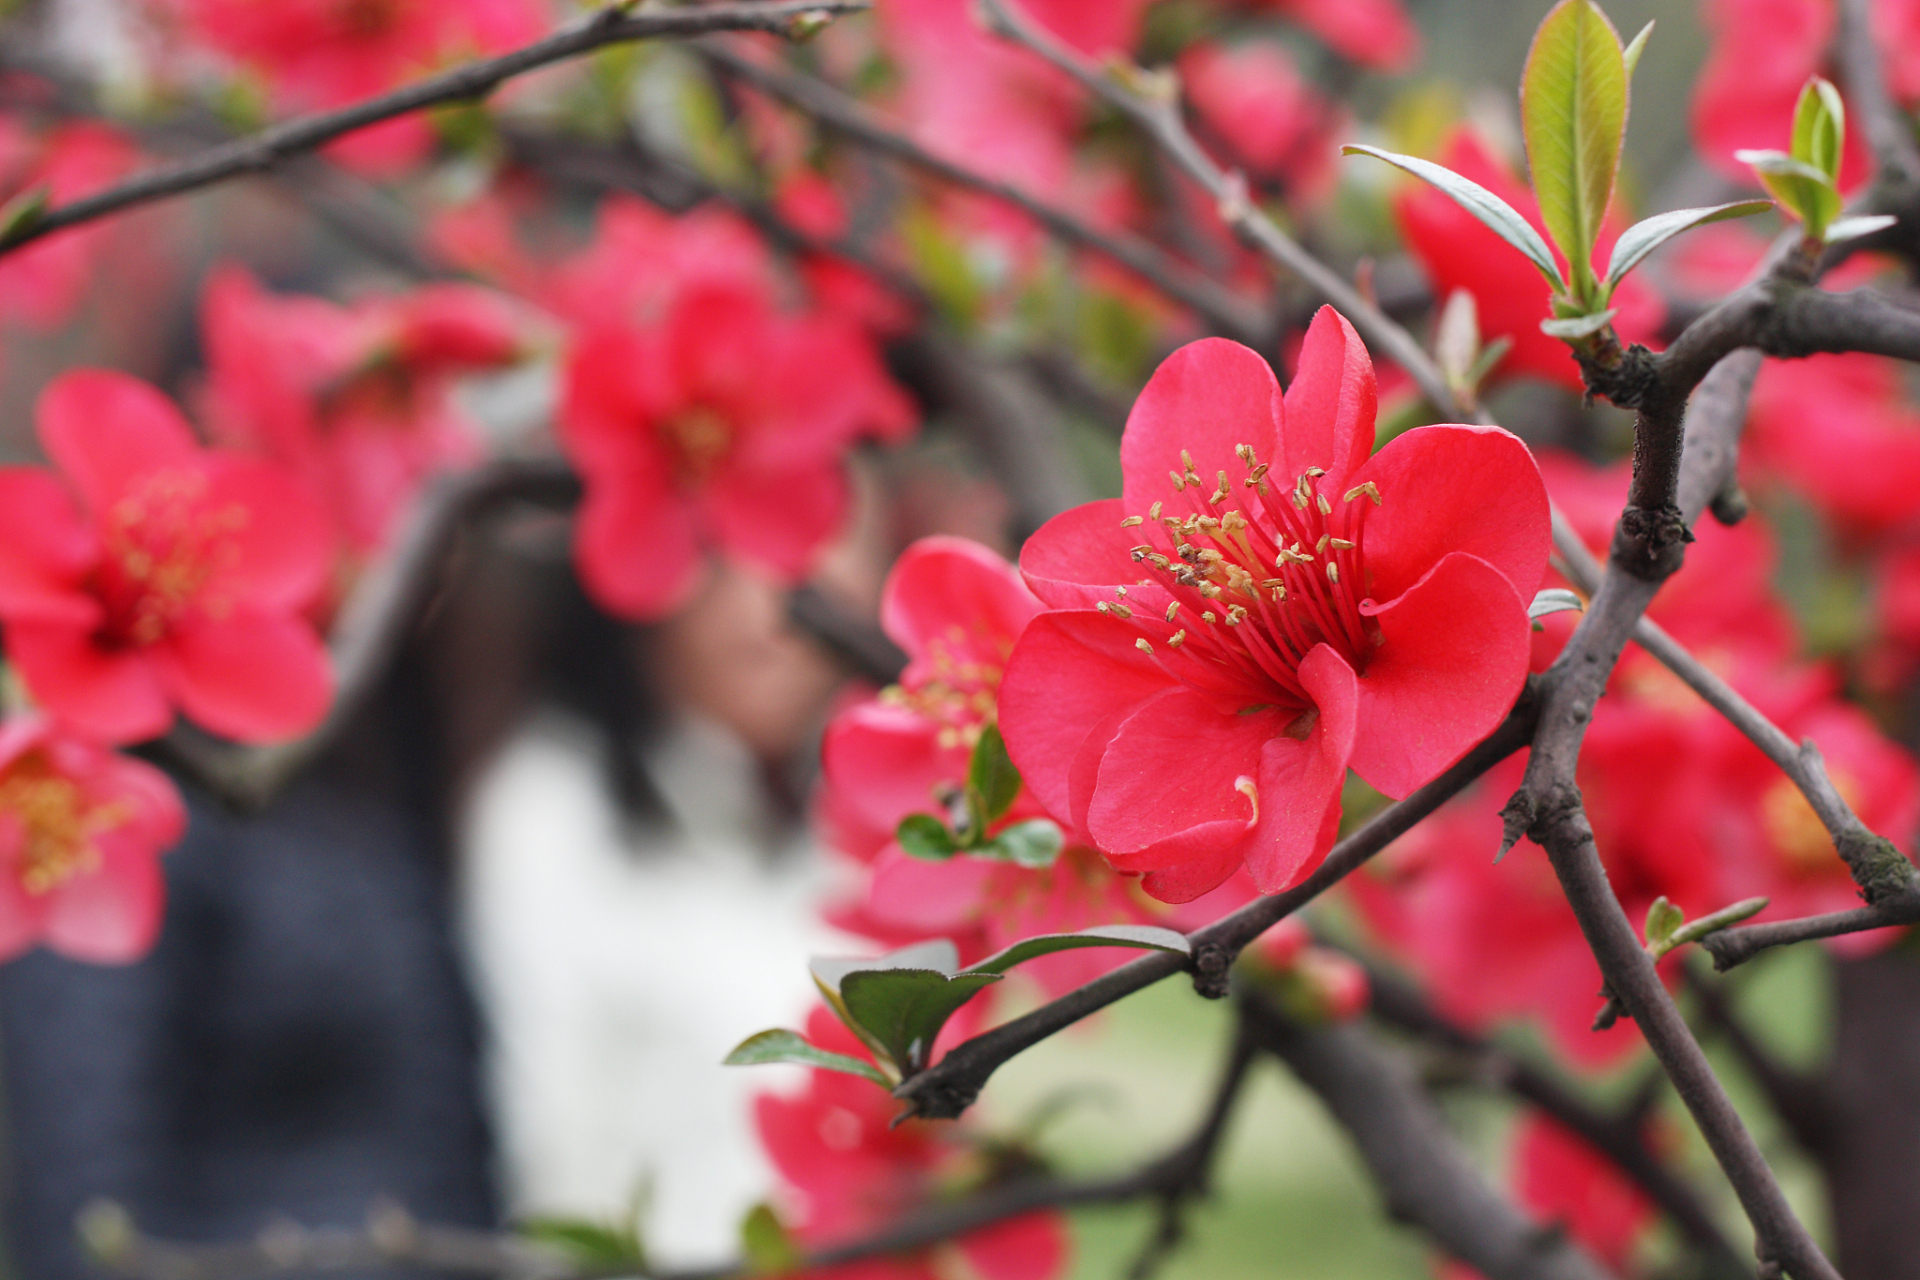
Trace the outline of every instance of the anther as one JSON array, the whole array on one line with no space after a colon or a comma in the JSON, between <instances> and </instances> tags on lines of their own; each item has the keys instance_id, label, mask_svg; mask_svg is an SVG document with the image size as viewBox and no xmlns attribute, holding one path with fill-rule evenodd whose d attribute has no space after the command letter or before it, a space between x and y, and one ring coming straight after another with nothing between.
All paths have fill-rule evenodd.
<instances>
[{"instance_id":1,"label":"anther","mask_svg":"<svg viewBox=\"0 0 1920 1280\"><path fill-rule=\"evenodd\" d=\"M1323 534L1318 540L1315 545L1315 554L1324 554L1330 541L1330 535Z\"/></svg>"},{"instance_id":2,"label":"anther","mask_svg":"<svg viewBox=\"0 0 1920 1280\"><path fill-rule=\"evenodd\" d=\"M1332 510L1332 505L1325 495L1319 494L1316 490L1315 499L1319 509L1322 514L1331 514Z\"/></svg>"},{"instance_id":3,"label":"anther","mask_svg":"<svg viewBox=\"0 0 1920 1280\"><path fill-rule=\"evenodd\" d=\"M1255 453L1251 445L1243 443L1235 445L1235 455L1249 468L1255 467Z\"/></svg>"},{"instance_id":4,"label":"anther","mask_svg":"<svg viewBox=\"0 0 1920 1280\"><path fill-rule=\"evenodd\" d=\"M1136 641L1136 648L1142 652L1150 655L1153 651L1151 644L1144 638L1138 638Z\"/></svg>"},{"instance_id":5,"label":"anther","mask_svg":"<svg viewBox=\"0 0 1920 1280\"><path fill-rule=\"evenodd\" d=\"M1195 466L1192 456L1188 450L1182 449L1180 453L1181 462L1185 471L1190 473L1195 470Z\"/></svg>"},{"instance_id":6,"label":"anther","mask_svg":"<svg viewBox=\"0 0 1920 1280\"><path fill-rule=\"evenodd\" d=\"M1139 516L1135 515L1124 518L1120 523L1122 528L1127 528L1139 526L1143 523L1143 518Z\"/></svg>"},{"instance_id":7,"label":"anther","mask_svg":"<svg viewBox=\"0 0 1920 1280\"><path fill-rule=\"evenodd\" d=\"M1180 558L1190 564L1197 564L1201 558L1201 550L1192 544L1183 542L1177 545L1176 552Z\"/></svg>"},{"instance_id":8,"label":"anther","mask_svg":"<svg viewBox=\"0 0 1920 1280\"><path fill-rule=\"evenodd\" d=\"M1357 545L1355 542L1340 538L1329 538L1329 543L1333 548L1341 550L1353 550Z\"/></svg>"},{"instance_id":9,"label":"anther","mask_svg":"<svg viewBox=\"0 0 1920 1280\"><path fill-rule=\"evenodd\" d=\"M1129 553L1133 561L1137 563L1147 558L1152 552L1151 546L1143 544L1132 548Z\"/></svg>"},{"instance_id":10,"label":"anther","mask_svg":"<svg viewBox=\"0 0 1920 1280\"><path fill-rule=\"evenodd\" d=\"M1132 611L1128 606L1119 603L1104 601L1098 601L1095 606L1097 610L1107 615L1127 619L1132 617Z\"/></svg>"},{"instance_id":11,"label":"anther","mask_svg":"<svg viewBox=\"0 0 1920 1280\"><path fill-rule=\"evenodd\" d=\"M1186 637L1186 631L1183 629L1177 631L1167 638L1167 643L1170 648L1178 648L1183 644Z\"/></svg>"},{"instance_id":12,"label":"anther","mask_svg":"<svg viewBox=\"0 0 1920 1280\"><path fill-rule=\"evenodd\" d=\"M1330 582L1337 584L1339 581L1338 564L1330 560L1325 566L1327 576Z\"/></svg>"},{"instance_id":13,"label":"anther","mask_svg":"<svg viewBox=\"0 0 1920 1280\"><path fill-rule=\"evenodd\" d=\"M1205 581L1199 581L1195 588L1203 598L1216 599L1222 594L1221 588L1211 582Z\"/></svg>"},{"instance_id":14,"label":"anther","mask_svg":"<svg viewBox=\"0 0 1920 1280\"><path fill-rule=\"evenodd\" d=\"M1230 492L1230 485L1225 470L1217 472L1217 486L1209 500L1216 504L1224 501Z\"/></svg>"},{"instance_id":15,"label":"anther","mask_svg":"<svg viewBox=\"0 0 1920 1280\"><path fill-rule=\"evenodd\" d=\"M1350 490L1344 495L1344 501L1350 502L1360 495L1364 494L1371 498L1376 506L1380 506L1382 500L1375 482L1368 481Z\"/></svg>"},{"instance_id":16,"label":"anther","mask_svg":"<svg viewBox=\"0 0 1920 1280\"><path fill-rule=\"evenodd\" d=\"M1149 508L1148 517L1155 520L1160 520L1163 503L1159 501L1155 501Z\"/></svg>"},{"instance_id":17,"label":"anther","mask_svg":"<svg viewBox=\"0 0 1920 1280\"><path fill-rule=\"evenodd\" d=\"M1327 474L1326 469L1315 466L1310 466L1304 473L1305 478L1315 479L1319 478Z\"/></svg>"},{"instance_id":18,"label":"anther","mask_svg":"<svg viewBox=\"0 0 1920 1280\"><path fill-rule=\"evenodd\" d=\"M1174 488L1178 492L1183 489L1185 482L1183 475L1180 472L1170 469L1168 473Z\"/></svg>"},{"instance_id":19,"label":"anther","mask_svg":"<svg viewBox=\"0 0 1920 1280\"><path fill-rule=\"evenodd\" d=\"M1116 586L1114 590L1116 596L1124 598L1128 593L1126 586Z\"/></svg>"},{"instance_id":20,"label":"anther","mask_svg":"<svg viewBox=\"0 0 1920 1280\"><path fill-rule=\"evenodd\" d=\"M1228 608L1226 616L1227 625L1236 626L1245 620L1248 615L1248 610L1243 606L1236 604Z\"/></svg>"},{"instance_id":21,"label":"anther","mask_svg":"<svg viewBox=\"0 0 1920 1280\"><path fill-rule=\"evenodd\" d=\"M1209 624L1215 624L1218 620L1216 614L1210 610L1202 612L1202 617L1203 621Z\"/></svg>"},{"instance_id":22,"label":"anther","mask_svg":"<svg viewBox=\"0 0 1920 1280\"><path fill-rule=\"evenodd\" d=\"M1165 612L1165 620L1169 623L1173 623L1181 602L1175 601L1170 603Z\"/></svg>"}]
</instances>

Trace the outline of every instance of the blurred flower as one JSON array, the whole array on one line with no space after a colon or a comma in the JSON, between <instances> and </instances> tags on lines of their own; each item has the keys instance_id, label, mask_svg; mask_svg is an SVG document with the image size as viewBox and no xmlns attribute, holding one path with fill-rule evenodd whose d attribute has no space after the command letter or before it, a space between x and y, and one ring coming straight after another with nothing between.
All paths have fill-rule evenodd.
<instances>
[{"instance_id":1,"label":"blurred flower","mask_svg":"<svg viewBox=\"0 0 1920 1280\"><path fill-rule=\"evenodd\" d=\"M74 959L97 963L126 963L150 950L161 924L165 885L156 858L181 838L187 823L186 809L172 783L157 769L65 733L35 715L0 721L0 890L0 960L12 959L38 942Z\"/></svg>"},{"instance_id":2,"label":"blurred flower","mask_svg":"<svg viewBox=\"0 0 1920 1280\"><path fill-rule=\"evenodd\" d=\"M897 440L915 425L914 407L886 374L868 337L843 320L819 314L780 315L759 292L710 288L679 295L652 324L590 327L579 334L565 369L561 424L563 443L586 483L575 552L585 585L605 607L630 618L660 618L686 599L699 581L702 547L713 546L788 582L800 580L842 522L848 502L841 455L863 434Z\"/></svg>"},{"instance_id":3,"label":"blurred flower","mask_svg":"<svg viewBox=\"0 0 1920 1280\"><path fill-rule=\"evenodd\" d=\"M6 652L36 700L54 717L96 738L120 743L151 738L168 729L175 705L210 731L250 742L297 736L319 722L331 697L331 679L325 649L301 613L314 599L331 565L325 518L293 479L271 464L199 447L173 403L149 385L117 372L82 370L64 374L44 392L37 407L40 440L67 483L38 468L0 468L0 620L4 620Z\"/></svg>"},{"instance_id":4,"label":"blurred flower","mask_svg":"<svg viewBox=\"0 0 1920 1280\"><path fill-rule=\"evenodd\" d=\"M1579 369L1566 344L1541 332L1539 323L1551 317L1552 287L1518 251L1443 193L1426 183L1405 183L1393 200L1394 215L1409 250L1418 258L1432 282L1434 297L1444 299L1461 288L1474 296L1482 340L1508 337L1514 345L1493 370L1495 378L1535 376L1578 390L1584 389ZM1545 236L1545 227L1530 189L1511 174L1477 135L1463 128L1453 134L1438 162L1484 187L1507 202ZM1610 304L1620 310L1613 325L1625 342L1653 342L1664 315L1664 305L1639 276L1629 275L1618 287ZM1603 226L1593 255L1601 271L1623 224L1614 215Z\"/></svg>"},{"instance_id":5,"label":"blurred flower","mask_svg":"<svg viewBox=\"0 0 1920 1280\"><path fill-rule=\"evenodd\" d=\"M1371 69L1392 72L1407 70L1421 55L1420 33L1399 0L1240 0L1247 7L1271 10L1313 32L1348 60Z\"/></svg>"},{"instance_id":6,"label":"blurred flower","mask_svg":"<svg viewBox=\"0 0 1920 1280\"><path fill-rule=\"evenodd\" d=\"M1253 351L1220 339L1188 344L1163 363L1136 403L1121 443L1125 498L1078 507L1049 522L1026 545L1021 569L1049 610L1031 624L1016 649L1001 690L1001 722L1014 760L1047 810L1083 830L1118 869L1143 873L1146 891L1169 902L1194 899L1244 864L1263 893L1294 883L1324 855L1339 820L1339 791L1349 765L1382 792L1400 797L1441 770L1501 721L1519 690L1528 662L1527 605L1544 572L1548 535L1546 496L1526 447L1500 429L1445 425L1407 431L1370 459L1376 407L1372 364L1350 324L1326 307L1315 318L1284 404L1270 367Z\"/></svg>"},{"instance_id":7,"label":"blurred flower","mask_svg":"<svg viewBox=\"0 0 1920 1280\"><path fill-rule=\"evenodd\" d=\"M1787 488L1811 500L1844 537L1857 544L1920 525L1913 494L1920 485L1920 416L1904 393L1902 365L1885 357L1855 353L1764 362L1750 398L1748 442L1741 454L1751 482ZM1849 460L1843 468L1832 463L1841 456Z\"/></svg>"},{"instance_id":8,"label":"blurred flower","mask_svg":"<svg viewBox=\"0 0 1920 1280\"><path fill-rule=\"evenodd\" d=\"M138 157L135 148L115 131L91 122L65 123L38 133L11 115L0 115L0 199L11 200L42 187L50 204L60 205L104 188L129 173ZM80 302L92 278L94 261L104 240L113 234L113 227L100 224L54 235L0 258L0 314L45 329L64 322Z\"/></svg>"},{"instance_id":9,"label":"blurred flower","mask_svg":"<svg viewBox=\"0 0 1920 1280\"><path fill-rule=\"evenodd\" d=\"M1188 46L1178 64L1189 105L1197 116L1203 135L1223 143L1229 167L1245 169L1253 179L1279 186L1298 202L1308 203L1330 192L1334 180L1335 136L1344 123L1344 115L1300 76L1285 46L1275 41L1256 41L1225 47L1206 41Z\"/></svg>"},{"instance_id":10,"label":"blurred flower","mask_svg":"<svg viewBox=\"0 0 1920 1280\"><path fill-rule=\"evenodd\" d=\"M421 483L434 473L475 462L483 452L472 425L453 400L454 382L461 374L505 366L524 354L528 319L502 296L468 284L433 284L403 295L368 300L346 307L316 297L268 294L245 270L231 266L214 274L202 298L202 330L208 356L205 415L215 439L238 449L271 458L298 474L332 514L353 552L368 557L384 546Z\"/></svg>"},{"instance_id":11,"label":"blurred flower","mask_svg":"<svg viewBox=\"0 0 1920 1280\"><path fill-rule=\"evenodd\" d=\"M790 1208L783 1216L797 1241L810 1250L849 1242L874 1233L906 1214L979 1184L985 1172L981 1150L968 1144L962 1131L913 1120L892 1128L899 1103L873 1083L845 1073L813 1069L803 1090L791 1095L762 1094L755 1101L755 1120L763 1147L788 1188ZM804 1272L814 1280L927 1280L953 1274L958 1261L981 1280L1049 1280L1065 1269L1069 1247L1065 1225L1059 1213L1043 1211L1001 1222L915 1252ZM850 1031L824 1009L816 1008L807 1023L807 1038L827 1050L864 1059L871 1057Z\"/></svg>"},{"instance_id":12,"label":"blurred flower","mask_svg":"<svg viewBox=\"0 0 1920 1280\"><path fill-rule=\"evenodd\" d=\"M1790 141L1795 104L1809 77L1822 72L1835 26L1836 7L1831 0L1707 0L1702 16L1713 43L1693 91L1692 126L1695 145L1708 162L1728 176L1752 183L1752 170L1733 155L1740 149L1785 149ZM1920 90L1920 58L1883 39L1879 44L1892 75L1889 86L1902 101L1911 101ZM1867 175L1870 163L1856 120L1848 119L1839 186L1848 191ZM1910 0L1873 0L1875 27L1884 27L1888 18L1911 11Z\"/></svg>"}]
</instances>

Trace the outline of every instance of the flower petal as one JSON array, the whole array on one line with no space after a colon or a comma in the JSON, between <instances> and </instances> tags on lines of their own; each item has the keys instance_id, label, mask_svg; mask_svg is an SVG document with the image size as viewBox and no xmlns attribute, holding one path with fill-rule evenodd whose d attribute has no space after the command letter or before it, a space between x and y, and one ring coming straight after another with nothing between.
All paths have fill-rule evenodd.
<instances>
[{"instance_id":1,"label":"flower petal","mask_svg":"<svg viewBox=\"0 0 1920 1280\"><path fill-rule=\"evenodd\" d=\"M138 959L149 951L160 933L166 888L158 861L158 848L103 849L103 864L96 872L74 876L49 893L41 933L48 948L70 957L94 964L126 964Z\"/></svg>"},{"instance_id":2,"label":"flower petal","mask_svg":"<svg viewBox=\"0 0 1920 1280\"><path fill-rule=\"evenodd\" d=\"M0 467L0 618L56 621L84 627L96 626L102 615L101 605L86 588L85 579L99 556L99 542L80 514L69 492L52 474L34 467Z\"/></svg>"},{"instance_id":3,"label":"flower petal","mask_svg":"<svg viewBox=\"0 0 1920 1280\"><path fill-rule=\"evenodd\" d=\"M1272 464L1284 485L1313 466L1329 471L1328 489L1336 488L1367 461L1373 450L1377 409L1377 383L1369 353L1349 322L1330 306L1322 306L1315 315L1301 349L1296 375L1285 393L1281 446Z\"/></svg>"},{"instance_id":4,"label":"flower petal","mask_svg":"<svg viewBox=\"0 0 1920 1280\"><path fill-rule=\"evenodd\" d=\"M945 936L974 927L981 913L985 890L1001 866L983 859L962 855L937 863L911 857L896 847L888 850L874 864L867 904L870 915L886 924Z\"/></svg>"},{"instance_id":5,"label":"flower petal","mask_svg":"<svg viewBox=\"0 0 1920 1280\"><path fill-rule=\"evenodd\" d=\"M1251 349L1226 339L1209 338L1184 345L1163 361L1139 396L1129 416L1121 443L1125 512L1144 516L1155 501L1172 497L1169 473L1183 470L1182 450L1189 451L1203 487L1211 488L1221 469L1237 484L1247 470L1235 451L1240 444L1250 445L1262 462L1273 459L1281 433L1282 399L1279 385L1266 361Z\"/></svg>"},{"instance_id":6,"label":"flower petal","mask_svg":"<svg viewBox=\"0 0 1920 1280\"><path fill-rule=\"evenodd\" d=\"M829 459L810 466L759 470L735 465L714 478L704 497L716 544L727 553L755 564L786 583L798 582L810 571L823 548L842 528L849 502L847 478L837 459Z\"/></svg>"},{"instance_id":7,"label":"flower petal","mask_svg":"<svg viewBox=\"0 0 1920 1280\"><path fill-rule=\"evenodd\" d=\"M1009 660L999 693L998 718L1010 755L1031 792L1056 820L1071 821L1068 775L1074 759L1089 731L1117 708L1130 707L1170 687L1170 678L1133 646L1133 631L1126 625L1089 609L1040 614L1027 628Z\"/></svg>"},{"instance_id":8,"label":"flower petal","mask_svg":"<svg viewBox=\"0 0 1920 1280\"><path fill-rule=\"evenodd\" d=\"M1128 510L1122 499L1109 499L1082 504L1054 516L1031 535L1020 551L1019 565L1021 574L1032 591L1051 608L1089 608L1098 600L1111 598L1113 586L1136 583L1143 576L1128 554L1127 547L1145 540L1130 538L1121 523Z\"/></svg>"},{"instance_id":9,"label":"flower petal","mask_svg":"<svg viewBox=\"0 0 1920 1280\"><path fill-rule=\"evenodd\" d=\"M822 767L827 782L861 821L890 835L903 817L915 812L939 812L932 788L942 781L964 781L969 755L963 746L944 750L938 745L936 724L909 708L873 701L848 709L830 722L822 746Z\"/></svg>"},{"instance_id":10,"label":"flower petal","mask_svg":"<svg viewBox=\"0 0 1920 1280\"><path fill-rule=\"evenodd\" d=\"M880 622L887 634L916 660L902 679L909 685L938 672L916 670L932 658L1002 667L1020 633L1042 606L1022 581L1018 571L991 550L966 538L938 536L919 539L903 553L888 576L880 606Z\"/></svg>"},{"instance_id":11,"label":"flower petal","mask_svg":"<svg viewBox=\"0 0 1920 1280\"><path fill-rule=\"evenodd\" d=\"M313 729L325 715L332 698L333 678L326 650L310 624L296 617L239 609L221 619L188 618L182 620L151 650L175 699L185 714L210 731L242 742L263 742L290 739Z\"/></svg>"},{"instance_id":12,"label":"flower petal","mask_svg":"<svg viewBox=\"0 0 1920 1280\"><path fill-rule=\"evenodd\" d=\"M1379 624L1384 637L1359 681L1359 714L1352 764L1361 777L1391 798L1400 798L1433 777L1496 727L1511 707L1525 679L1532 640L1526 603L1504 574L1477 556L1456 552L1445 556L1425 578L1385 606L1361 605Z\"/></svg>"},{"instance_id":13,"label":"flower petal","mask_svg":"<svg viewBox=\"0 0 1920 1280\"><path fill-rule=\"evenodd\" d=\"M143 741L163 734L173 722L173 711L149 654L140 650L106 650L92 643L93 627L25 621L8 625L5 649L33 696L51 716L96 739L116 744Z\"/></svg>"},{"instance_id":14,"label":"flower petal","mask_svg":"<svg viewBox=\"0 0 1920 1280\"><path fill-rule=\"evenodd\" d=\"M80 369L59 376L43 391L36 408L38 435L47 454L75 486L95 517L103 516L131 484L163 469L195 465L203 454L184 418L171 400L153 386L129 375L98 369Z\"/></svg>"},{"instance_id":15,"label":"flower petal","mask_svg":"<svg viewBox=\"0 0 1920 1280\"><path fill-rule=\"evenodd\" d=\"M577 518L574 548L576 566L582 582L597 603L618 616L640 620L661 618L688 599L698 582L702 561L693 508L670 484L664 470L639 468L588 475L586 493Z\"/></svg>"},{"instance_id":16,"label":"flower petal","mask_svg":"<svg viewBox=\"0 0 1920 1280\"><path fill-rule=\"evenodd\" d=\"M244 512L244 519L232 521L233 534L220 545L238 552L231 563L220 566L208 590L231 593L247 606L276 611L302 609L314 600L326 584L332 565L332 535L327 515L312 495L281 467L251 458L214 454L205 462L209 486L202 506L210 517L223 518L231 511Z\"/></svg>"},{"instance_id":17,"label":"flower petal","mask_svg":"<svg viewBox=\"0 0 1920 1280\"><path fill-rule=\"evenodd\" d=\"M1364 549L1370 579L1369 594L1377 601L1390 602L1421 579L1449 552L1465 552L1486 561L1529 601L1544 576L1551 534L1546 493L1537 467L1524 444L1501 428L1437 424L1410 430L1392 441L1352 478L1354 484L1374 482L1382 498L1378 509L1366 514Z\"/></svg>"},{"instance_id":18,"label":"flower petal","mask_svg":"<svg viewBox=\"0 0 1920 1280\"><path fill-rule=\"evenodd\" d=\"M1064 1272L1069 1248L1063 1218L1056 1212L1042 1212L1009 1219L961 1236L954 1242L969 1263L972 1274L993 1280L1048 1280Z\"/></svg>"}]
</instances>

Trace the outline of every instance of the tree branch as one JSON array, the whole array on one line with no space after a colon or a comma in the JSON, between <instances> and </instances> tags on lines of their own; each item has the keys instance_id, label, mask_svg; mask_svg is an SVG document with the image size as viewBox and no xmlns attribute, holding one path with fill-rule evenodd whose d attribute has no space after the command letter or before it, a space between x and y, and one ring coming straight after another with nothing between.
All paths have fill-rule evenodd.
<instances>
[{"instance_id":1,"label":"tree branch","mask_svg":"<svg viewBox=\"0 0 1920 1280\"><path fill-rule=\"evenodd\" d=\"M1422 1228L1450 1253L1492 1280L1600 1280L1606 1273L1562 1232L1532 1224L1490 1185L1419 1087L1407 1062L1367 1036L1357 1024L1303 1027L1257 996L1243 992L1240 1007L1263 1047L1281 1058L1320 1099L1353 1140L1385 1198L1389 1216Z\"/></svg>"},{"instance_id":2,"label":"tree branch","mask_svg":"<svg viewBox=\"0 0 1920 1280\"><path fill-rule=\"evenodd\" d=\"M45 210L0 240L0 256L55 232L141 205L177 196L234 178L269 170L285 160L372 125L427 108L482 98L507 79L611 44L658 38L687 37L722 30L755 30L790 36L806 33L831 16L868 9L871 0L768 0L764 3L736 3L630 13L626 4L613 4L537 42L498 56L472 62L340 109L297 117L86 197Z\"/></svg>"},{"instance_id":3,"label":"tree branch","mask_svg":"<svg viewBox=\"0 0 1920 1280\"><path fill-rule=\"evenodd\" d=\"M1858 908L1782 921L1732 928L1708 936L1701 943L1713 957L1716 970L1725 971L1737 967L1766 949L1805 941L1842 936L1882 928L1920 923L1920 888Z\"/></svg>"},{"instance_id":4,"label":"tree branch","mask_svg":"<svg viewBox=\"0 0 1920 1280\"><path fill-rule=\"evenodd\" d=\"M1188 307L1218 330L1250 343L1263 344L1269 329L1260 310L1167 254L1151 243L1122 232L1105 232L1015 186L929 152L862 104L818 79L764 65L746 57L720 40L694 40L691 46L728 75L802 111L822 125L864 147L889 156L944 181L985 194L1021 210L1062 241L1100 253L1123 266L1167 296Z\"/></svg>"}]
</instances>

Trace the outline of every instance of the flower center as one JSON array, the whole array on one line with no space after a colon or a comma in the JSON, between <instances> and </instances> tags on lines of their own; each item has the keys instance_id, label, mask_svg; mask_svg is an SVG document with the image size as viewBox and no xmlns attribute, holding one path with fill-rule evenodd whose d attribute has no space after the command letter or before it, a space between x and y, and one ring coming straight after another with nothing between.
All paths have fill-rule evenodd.
<instances>
[{"instance_id":1,"label":"flower center","mask_svg":"<svg viewBox=\"0 0 1920 1280\"><path fill-rule=\"evenodd\" d=\"M727 420L713 409L696 407L664 420L659 427L659 435L669 454L677 478L685 485L696 485L708 479L730 451L733 441L733 431Z\"/></svg>"},{"instance_id":2,"label":"flower center","mask_svg":"<svg viewBox=\"0 0 1920 1280\"><path fill-rule=\"evenodd\" d=\"M121 803L89 804L80 786L29 757L0 778L0 817L10 817L22 827L23 839L14 861L13 872L27 894L40 897L75 876L98 870L101 860L93 837L124 823L130 815L127 806Z\"/></svg>"},{"instance_id":3,"label":"flower center","mask_svg":"<svg viewBox=\"0 0 1920 1280\"><path fill-rule=\"evenodd\" d=\"M247 525L251 513L237 503L213 510L204 503L206 476L189 470L160 472L112 507L106 518L107 555L102 566L101 592L108 616L104 629L109 642L127 646L145 646L159 641L178 617L194 604L217 616L231 607L227 600L205 598L208 582L238 559L239 549L232 536Z\"/></svg>"},{"instance_id":4,"label":"flower center","mask_svg":"<svg viewBox=\"0 0 1920 1280\"><path fill-rule=\"evenodd\" d=\"M1363 673L1381 638L1379 627L1359 611L1370 585L1362 544L1367 514L1382 501L1371 481L1345 492L1337 502L1319 491L1325 469L1310 466L1289 488L1278 488L1249 445L1235 450L1247 472L1236 487L1222 470L1211 485L1196 474L1190 454L1182 450L1183 471L1171 471L1173 497L1121 522L1145 538L1130 554L1173 599L1161 615L1134 608L1124 587L1095 607L1142 632L1135 645L1172 677L1237 712L1314 706L1299 680L1298 666L1318 643L1331 645L1356 673Z\"/></svg>"},{"instance_id":5,"label":"flower center","mask_svg":"<svg viewBox=\"0 0 1920 1280\"><path fill-rule=\"evenodd\" d=\"M1004 672L1004 651L999 662L983 661L974 650L978 642L955 625L948 636L932 639L921 662L930 670L927 676L887 688L879 695L884 702L911 710L938 725L936 741L942 749L975 746L985 725L996 717L997 691Z\"/></svg>"}]
</instances>

